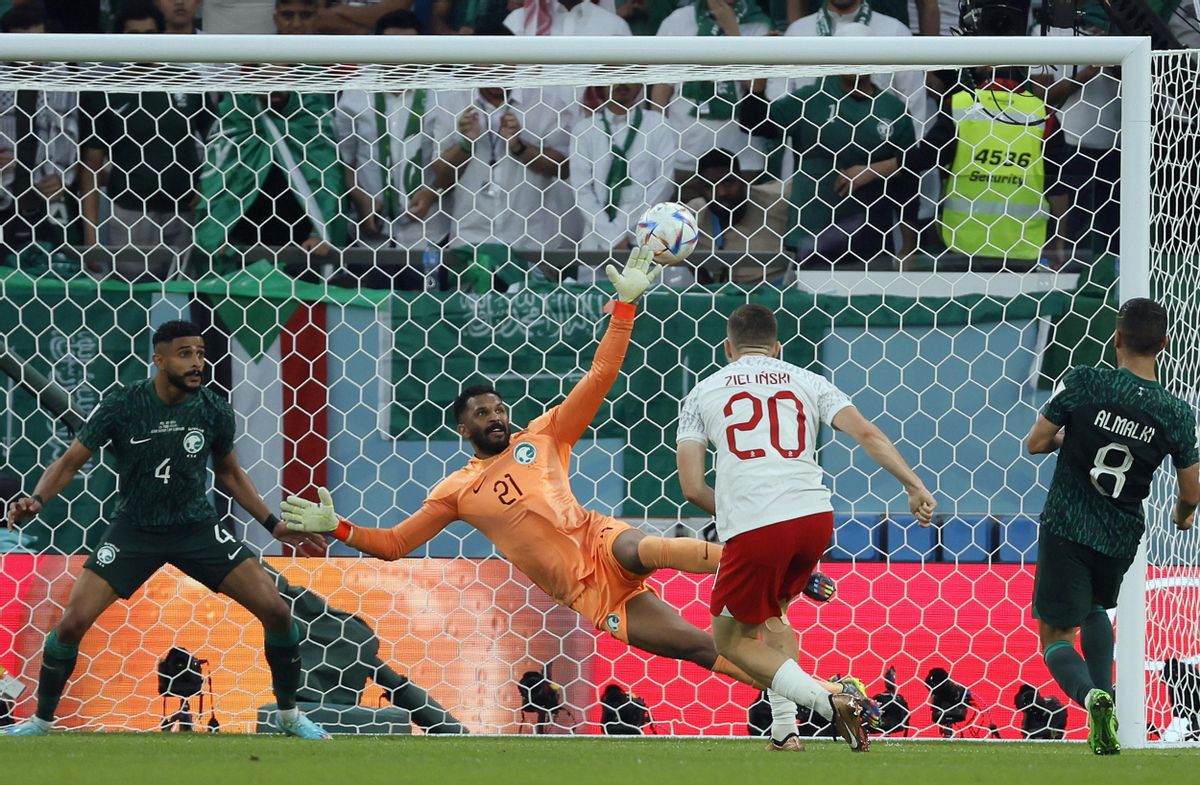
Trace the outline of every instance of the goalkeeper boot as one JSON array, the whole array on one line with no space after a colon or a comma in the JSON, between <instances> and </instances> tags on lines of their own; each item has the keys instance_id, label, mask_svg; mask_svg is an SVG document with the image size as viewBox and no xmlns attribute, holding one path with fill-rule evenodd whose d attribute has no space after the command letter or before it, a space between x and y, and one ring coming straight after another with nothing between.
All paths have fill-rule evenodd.
<instances>
[{"instance_id":1,"label":"goalkeeper boot","mask_svg":"<svg viewBox=\"0 0 1200 785\"><path fill-rule=\"evenodd\" d=\"M834 679L834 683L841 685L843 693L864 701L863 708L864 713L863 718L864 723L872 730L877 730L881 724L881 711L877 703L868 696L863 682L852 675Z\"/></svg>"},{"instance_id":2,"label":"goalkeeper boot","mask_svg":"<svg viewBox=\"0 0 1200 785\"><path fill-rule=\"evenodd\" d=\"M1088 745L1096 755L1119 755L1121 750L1117 736L1118 724L1115 716L1113 698L1103 689L1092 689L1085 699L1085 706L1088 712L1089 731L1088 736Z\"/></svg>"},{"instance_id":3,"label":"goalkeeper boot","mask_svg":"<svg viewBox=\"0 0 1200 785\"><path fill-rule=\"evenodd\" d=\"M772 738L766 746L766 750L772 752L805 752L805 747L796 733L791 733L782 741L777 741Z\"/></svg>"},{"instance_id":4,"label":"goalkeeper boot","mask_svg":"<svg viewBox=\"0 0 1200 785\"><path fill-rule=\"evenodd\" d=\"M276 712L275 725L286 734L304 739L315 740L330 739L331 735L321 727L297 710L292 718L286 718L282 712Z\"/></svg>"},{"instance_id":5,"label":"goalkeeper boot","mask_svg":"<svg viewBox=\"0 0 1200 785\"><path fill-rule=\"evenodd\" d=\"M36 717L30 718L6 727L0 727L0 735L11 736L45 736L49 734L53 724Z\"/></svg>"},{"instance_id":6,"label":"goalkeeper boot","mask_svg":"<svg viewBox=\"0 0 1200 785\"><path fill-rule=\"evenodd\" d=\"M828 696L833 714L833 725L835 730L848 744L853 752L868 752L870 742L864 718L870 699L855 696L846 693Z\"/></svg>"}]
</instances>

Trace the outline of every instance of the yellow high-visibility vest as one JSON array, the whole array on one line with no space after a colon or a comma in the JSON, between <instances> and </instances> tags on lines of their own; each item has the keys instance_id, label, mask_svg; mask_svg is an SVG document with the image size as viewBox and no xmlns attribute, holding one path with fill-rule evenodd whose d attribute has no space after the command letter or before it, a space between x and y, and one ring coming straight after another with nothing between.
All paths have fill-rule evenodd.
<instances>
[{"instance_id":1,"label":"yellow high-visibility vest","mask_svg":"<svg viewBox=\"0 0 1200 785\"><path fill-rule=\"evenodd\" d=\"M952 97L951 107L956 129L956 150L942 204L941 235L948 249L965 255L1027 260L1039 260L1046 240L1048 215L1044 193L1044 139L1047 110L1044 101L1026 92L983 90L959 92Z\"/></svg>"}]
</instances>

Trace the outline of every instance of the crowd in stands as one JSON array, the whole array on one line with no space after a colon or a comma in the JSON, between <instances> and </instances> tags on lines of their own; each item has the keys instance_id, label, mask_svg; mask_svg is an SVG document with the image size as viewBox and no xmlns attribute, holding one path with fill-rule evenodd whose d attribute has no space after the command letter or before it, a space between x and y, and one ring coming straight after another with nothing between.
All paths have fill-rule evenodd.
<instances>
[{"instance_id":1,"label":"crowd in stands","mask_svg":"<svg viewBox=\"0 0 1200 785\"><path fill-rule=\"evenodd\" d=\"M426 285L418 266L432 248L455 269L476 271L458 283L489 287L490 273L512 256L560 250L617 254L629 247L636 218L652 203L678 198L697 211L703 236L690 273L702 283L785 284L796 269L912 269L920 260L948 256L997 262L1000 269L1055 268L1117 251L1120 99L1118 77L1112 68L1047 66L743 81L501 89L238 93L0 91L0 264L19 265L26 247L173 249L178 257L114 254L107 265L89 261L89 273L135 279L206 270L236 247L297 245L318 260L346 247L409 251L415 266L391 280L400 289ZM45 32L433 35L887 36L946 35L958 22L958 5L950 0L534 0L103 0L76 2L0 0L3 33ZM1103 35L1114 30L1099 3L1085 6L1084 34ZM596 268L583 264L570 275L587 281ZM1185 24L1179 37L1198 44Z\"/></svg>"}]
</instances>

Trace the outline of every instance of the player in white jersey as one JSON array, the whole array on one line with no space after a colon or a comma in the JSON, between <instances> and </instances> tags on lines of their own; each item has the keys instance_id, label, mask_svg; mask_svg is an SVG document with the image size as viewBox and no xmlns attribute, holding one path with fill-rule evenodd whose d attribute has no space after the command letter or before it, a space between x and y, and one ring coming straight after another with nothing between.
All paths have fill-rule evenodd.
<instances>
[{"instance_id":1,"label":"player in white jersey","mask_svg":"<svg viewBox=\"0 0 1200 785\"><path fill-rule=\"evenodd\" d=\"M846 395L824 378L779 359L776 319L770 310L757 304L739 307L729 319L725 351L730 364L699 382L681 404L677 436L677 461L684 497L716 518L717 532L725 544L710 602L717 651L771 689L773 748L800 749L796 736L796 703L810 708L828 719L855 752L869 747L865 725L878 710L861 689L850 691L845 683L817 680L800 668L798 640L787 619L787 605L802 589L828 545L833 531L832 507L815 448L821 422L852 436L874 460L902 483L909 496L909 507L922 526L928 526L937 503L885 434L860 414ZM716 488L709 486L704 474L708 442L716 447Z\"/></svg>"}]
</instances>

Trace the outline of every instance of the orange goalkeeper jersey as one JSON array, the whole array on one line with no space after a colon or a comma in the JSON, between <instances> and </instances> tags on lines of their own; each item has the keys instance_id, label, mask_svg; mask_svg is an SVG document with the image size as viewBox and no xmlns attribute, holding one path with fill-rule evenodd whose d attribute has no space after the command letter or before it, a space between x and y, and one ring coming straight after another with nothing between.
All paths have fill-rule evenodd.
<instances>
[{"instance_id":1,"label":"orange goalkeeper jersey","mask_svg":"<svg viewBox=\"0 0 1200 785\"><path fill-rule=\"evenodd\" d=\"M618 302L590 369L562 402L531 422L526 429L513 435L509 447L501 454L482 459L475 457L435 487L419 511L391 529L350 528L345 542L362 551L387 560L398 559L431 539L453 521L460 518L481 531L511 563L558 603L571 606L584 589L582 581L596 569L592 556L601 525L613 519L582 507L571 491L568 475L571 449L590 424L619 372L632 333L634 306Z\"/></svg>"}]
</instances>

